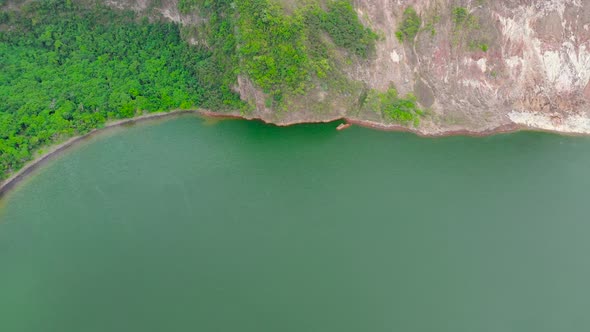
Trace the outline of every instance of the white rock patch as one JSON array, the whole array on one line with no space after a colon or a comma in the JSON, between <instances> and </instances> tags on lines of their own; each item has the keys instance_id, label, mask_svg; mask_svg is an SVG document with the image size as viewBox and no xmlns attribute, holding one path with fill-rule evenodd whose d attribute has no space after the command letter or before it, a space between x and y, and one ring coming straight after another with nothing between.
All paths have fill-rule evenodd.
<instances>
[{"instance_id":1,"label":"white rock patch","mask_svg":"<svg viewBox=\"0 0 590 332\"><path fill-rule=\"evenodd\" d=\"M479 60L478 59L477 64L481 71L485 73L487 68L487 59L483 58Z\"/></svg>"},{"instance_id":2,"label":"white rock patch","mask_svg":"<svg viewBox=\"0 0 590 332\"><path fill-rule=\"evenodd\" d=\"M401 59L399 54L394 50L390 53L391 60L395 63L399 63Z\"/></svg>"},{"instance_id":3,"label":"white rock patch","mask_svg":"<svg viewBox=\"0 0 590 332\"><path fill-rule=\"evenodd\" d=\"M547 51L542 54L542 59L546 75L549 81L554 83L558 91L569 91L575 89L583 88L582 84L586 82L590 77L590 52L586 49L586 45L582 45L577 48L570 42L564 42L559 51Z\"/></svg>"},{"instance_id":4,"label":"white rock patch","mask_svg":"<svg viewBox=\"0 0 590 332\"><path fill-rule=\"evenodd\" d=\"M561 61L559 52L547 51L542 56L544 66L547 77L550 81L556 81L559 76L562 69Z\"/></svg>"},{"instance_id":5,"label":"white rock patch","mask_svg":"<svg viewBox=\"0 0 590 332\"><path fill-rule=\"evenodd\" d=\"M516 56L513 56L506 59L505 58L505 62L510 69L514 69L518 67L519 66L521 66L524 60L520 57Z\"/></svg>"},{"instance_id":6,"label":"white rock patch","mask_svg":"<svg viewBox=\"0 0 590 332\"><path fill-rule=\"evenodd\" d=\"M174 13L169 9L165 9L161 11L161 14L166 18L173 22L177 23L181 23L181 19L179 13L175 12Z\"/></svg>"},{"instance_id":7,"label":"white rock patch","mask_svg":"<svg viewBox=\"0 0 590 332\"><path fill-rule=\"evenodd\" d=\"M551 12L556 11L563 17L566 7L574 6L578 7L582 7L582 0L546 0L542 1L534 2L534 7L545 15Z\"/></svg>"},{"instance_id":8,"label":"white rock patch","mask_svg":"<svg viewBox=\"0 0 590 332\"><path fill-rule=\"evenodd\" d=\"M480 81L471 79L463 79L459 81L463 86L478 90L480 89L487 88L487 85Z\"/></svg>"},{"instance_id":9,"label":"white rock patch","mask_svg":"<svg viewBox=\"0 0 590 332\"><path fill-rule=\"evenodd\" d=\"M517 124L525 126L534 129L562 132L562 133L581 134L590 134L590 118L578 115L573 115L556 121L549 115L537 113L512 111L508 115L511 121Z\"/></svg>"}]
</instances>

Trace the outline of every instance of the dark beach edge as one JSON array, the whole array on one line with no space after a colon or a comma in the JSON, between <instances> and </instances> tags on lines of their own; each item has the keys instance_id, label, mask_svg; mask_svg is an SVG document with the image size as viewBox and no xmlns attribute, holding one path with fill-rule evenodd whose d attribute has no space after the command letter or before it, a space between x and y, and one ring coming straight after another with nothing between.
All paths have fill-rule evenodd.
<instances>
[{"instance_id":1,"label":"dark beach edge","mask_svg":"<svg viewBox=\"0 0 590 332\"><path fill-rule=\"evenodd\" d=\"M18 171L10 176L0 184L0 200L10 191L15 188L18 184L29 176L38 169L49 162L62 154L74 146L106 131L111 129L148 121L161 119L178 116L185 114L199 114L201 111L193 110L180 110L178 111L172 111L164 113L153 113L127 119L120 120L106 124L104 127L95 129L84 135L73 137L62 143L46 147L49 151L30 161Z\"/></svg>"}]
</instances>

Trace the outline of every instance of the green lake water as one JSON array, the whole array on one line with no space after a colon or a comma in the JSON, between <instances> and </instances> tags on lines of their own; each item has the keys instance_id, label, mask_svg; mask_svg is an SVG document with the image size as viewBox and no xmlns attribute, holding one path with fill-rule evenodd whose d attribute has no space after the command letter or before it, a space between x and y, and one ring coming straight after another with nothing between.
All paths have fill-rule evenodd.
<instances>
[{"instance_id":1,"label":"green lake water","mask_svg":"<svg viewBox=\"0 0 590 332\"><path fill-rule=\"evenodd\" d=\"M590 331L590 139L528 133L481 138L456 137L426 140L409 134L373 131L355 127L338 133L334 124L279 128L254 122L227 121L211 124L192 116L116 129L92 139L46 165L0 202L0 332L132 332L136 331L369 332L392 331L485 332L489 331L574 332Z\"/></svg>"}]
</instances>

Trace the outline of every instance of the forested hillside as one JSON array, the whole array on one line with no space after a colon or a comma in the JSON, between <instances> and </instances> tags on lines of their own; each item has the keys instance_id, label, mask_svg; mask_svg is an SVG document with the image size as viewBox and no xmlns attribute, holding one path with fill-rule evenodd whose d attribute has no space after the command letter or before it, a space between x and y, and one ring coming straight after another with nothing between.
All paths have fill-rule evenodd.
<instances>
[{"instance_id":1,"label":"forested hillside","mask_svg":"<svg viewBox=\"0 0 590 332\"><path fill-rule=\"evenodd\" d=\"M41 1L32 3L21 11L2 13L2 22L5 27L0 35L0 173L4 175L18 168L31 157L32 151L41 146L100 127L108 119L127 118L144 111L151 112L193 108L197 106L219 109L225 107L241 108L242 104L235 93L225 93L222 101L216 79L203 82L201 78L211 71L208 52L190 46L180 38L179 28L176 24L140 20L131 12L116 12L105 7L86 8L76 7L65 1Z\"/></svg>"}]
</instances>

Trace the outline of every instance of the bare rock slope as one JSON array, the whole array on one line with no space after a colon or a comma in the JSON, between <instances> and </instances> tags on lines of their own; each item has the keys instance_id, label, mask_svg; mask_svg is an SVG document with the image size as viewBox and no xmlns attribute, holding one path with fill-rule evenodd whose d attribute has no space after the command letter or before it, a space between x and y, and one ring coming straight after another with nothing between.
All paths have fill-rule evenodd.
<instances>
[{"instance_id":1,"label":"bare rock slope","mask_svg":"<svg viewBox=\"0 0 590 332\"><path fill-rule=\"evenodd\" d=\"M359 12L373 28L384 33L385 39L379 42L376 60L359 69L357 75L375 88L383 89L386 84L393 82L400 91L416 93L423 107L432 108L432 116L418 129L428 135L460 130L483 132L502 127L518 126L575 133L590 133L590 0L525 0L465 1L461 2L444 0L363 0L355 2ZM405 6L413 5L423 18L423 26L434 21L435 32L425 31L418 34L412 46L400 44L394 34ZM453 23L453 9L457 6L465 6L478 19L478 27L457 29Z\"/></svg>"}]
</instances>

